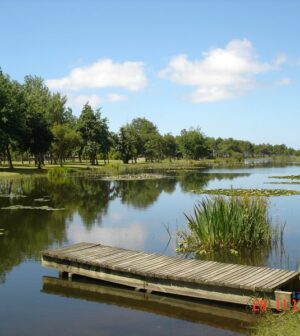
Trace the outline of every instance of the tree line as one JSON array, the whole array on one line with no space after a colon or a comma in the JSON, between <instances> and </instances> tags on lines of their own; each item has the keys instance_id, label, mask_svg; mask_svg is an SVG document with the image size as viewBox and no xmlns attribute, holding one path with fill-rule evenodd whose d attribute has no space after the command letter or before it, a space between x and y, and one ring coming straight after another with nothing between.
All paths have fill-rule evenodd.
<instances>
[{"instance_id":1,"label":"tree line","mask_svg":"<svg viewBox=\"0 0 300 336\"><path fill-rule=\"evenodd\" d=\"M231 138L225 139L208 137L203 134L199 128L183 129L177 137L170 133L161 134L154 123L144 118L136 118L121 127L118 132L111 132L108 120L102 116L101 109L94 109L87 101L78 117L73 114L71 108L67 107L67 98L59 93L52 93L40 77L26 76L22 84L12 79L0 69L0 165L7 161L10 168L13 168L13 160L34 161L37 167L41 168L46 162L61 165L68 160L89 160L92 165L97 165L99 159L109 162L110 159L121 159L124 163L137 162L138 158L143 158L147 161L159 161L166 158L170 160L185 158L195 160L206 158L227 158L242 159L248 157L262 157L276 155L300 155L300 151L290 148L283 144L279 145L261 144L257 145L250 142Z\"/></svg>"}]
</instances>

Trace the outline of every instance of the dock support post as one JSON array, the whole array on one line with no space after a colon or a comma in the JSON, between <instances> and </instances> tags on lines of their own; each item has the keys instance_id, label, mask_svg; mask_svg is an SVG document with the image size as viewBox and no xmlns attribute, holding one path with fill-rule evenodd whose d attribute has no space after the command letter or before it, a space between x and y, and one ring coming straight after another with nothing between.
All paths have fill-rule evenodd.
<instances>
[{"instance_id":1,"label":"dock support post","mask_svg":"<svg viewBox=\"0 0 300 336\"><path fill-rule=\"evenodd\" d=\"M276 310L281 311L289 310L291 308L292 302L292 292L290 292L277 290L273 293L275 294L275 298Z\"/></svg>"},{"instance_id":2,"label":"dock support post","mask_svg":"<svg viewBox=\"0 0 300 336\"><path fill-rule=\"evenodd\" d=\"M70 280L71 282L73 275L73 273L68 272L68 280Z\"/></svg>"}]
</instances>

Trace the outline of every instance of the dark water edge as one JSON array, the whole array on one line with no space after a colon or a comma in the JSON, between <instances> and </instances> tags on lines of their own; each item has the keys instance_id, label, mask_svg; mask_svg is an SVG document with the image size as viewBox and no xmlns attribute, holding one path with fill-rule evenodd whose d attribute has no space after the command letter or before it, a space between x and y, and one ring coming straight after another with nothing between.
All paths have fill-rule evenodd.
<instances>
[{"instance_id":1,"label":"dark water edge","mask_svg":"<svg viewBox=\"0 0 300 336\"><path fill-rule=\"evenodd\" d=\"M215 169L211 170L170 172L167 178L154 180L106 181L91 177L37 178L0 182L0 208L22 206L24 209L0 209L0 229L4 232L0 237L0 335L152 335L165 335L171 333L186 335L230 335L245 334L253 323L253 316L243 308L236 310L230 307L205 302L187 303L174 298L143 296L123 288L81 281L77 287L71 288L69 283L57 278L57 272L40 267L40 251L53 247L83 241L92 242L176 256L176 231L186 226L183 212L191 213L194 203L202 196L191 194L190 190L197 188L271 188L269 176L299 174L300 168L295 166L237 169ZM297 270L300 257L300 229L299 196L270 197L270 212L275 224L284 222L286 226L283 245L267 251L262 247L256 251L237 256L221 253L205 257L216 260L246 264L265 265ZM279 188L300 190L300 185L283 185ZM96 287L98 292L92 293Z\"/></svg>"}]
</instances>

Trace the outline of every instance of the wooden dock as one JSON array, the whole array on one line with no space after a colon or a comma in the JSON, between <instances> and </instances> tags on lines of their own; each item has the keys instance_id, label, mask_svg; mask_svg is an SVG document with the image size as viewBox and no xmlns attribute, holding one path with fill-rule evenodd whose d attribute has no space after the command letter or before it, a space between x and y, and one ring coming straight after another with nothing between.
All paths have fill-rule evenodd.
<instances>
[{"instance_id":1,"label":"wooden dock","mask_svg":"<svg viewBox=\"0 0 300 336\"><path fill-rule=\"evenodd\" d=\"M136 251L90 243L80 243L42 252L42 264L46 267L53 268L68 274L70 279L73 275L78 275L131 287L141 291L162 293L211 300L246 305L253 305L254 300L261 298L268 300L268 306L273 308L278 307L278 301L282 305L282 301L291 302L292 296L292 290L299 290L299 272L262 267L248 266L207 261L192 260Z\"/></svg>"}]
</instances>

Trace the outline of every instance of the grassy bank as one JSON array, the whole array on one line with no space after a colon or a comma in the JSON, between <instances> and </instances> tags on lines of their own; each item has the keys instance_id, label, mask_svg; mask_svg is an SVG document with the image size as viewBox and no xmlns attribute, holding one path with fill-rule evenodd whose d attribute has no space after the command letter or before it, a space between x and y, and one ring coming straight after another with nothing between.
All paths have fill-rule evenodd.
<instances>
[{"instance_id":1,"label":"grassy bank","mask_svg":"<svg viewBox=\"0 0 300 336\"><path fill-rule=\"evenodd\" d=\"M298 336L300 333L300 312L290 311L279 314L272 313L268 313L260 319L257 326L251 336L283 336L281 335Z\"/></svg>"},{"instance_id":2,"label":"grassy bank","mask_svg":"<svg viewBox=\"0 0 300 336\"><path fill-rule=\"evenodd\" d=\"M85 172L101 174L111 174L109 175L121 174L140 173L152 171L163 171L184 170L204 168L238 168L256 166L261 166L262 163L245 164L243 161L232 158L220 158L216 159L190 160L183 159L170 161L168 160L164 160L160 162L147 162L143 159L139 159L137 163L124 164L121 160L111 160L110 163L104 164L104 162L99 161L99 165L93 166L87 161L79 162L67 162L63 165L74 173L85 173ZM14 166L14 169L10 169L5 165L0 165L0 178L16 178L31 175L42 175L53 169L57 169L60 165L51 165L47 164L39 171L33 164L29 164L20 162L13 162ZM288 164L287 160L280 161L278 158L273 162L275 165L282 164Z\"/></svg>"}]
</instances>

